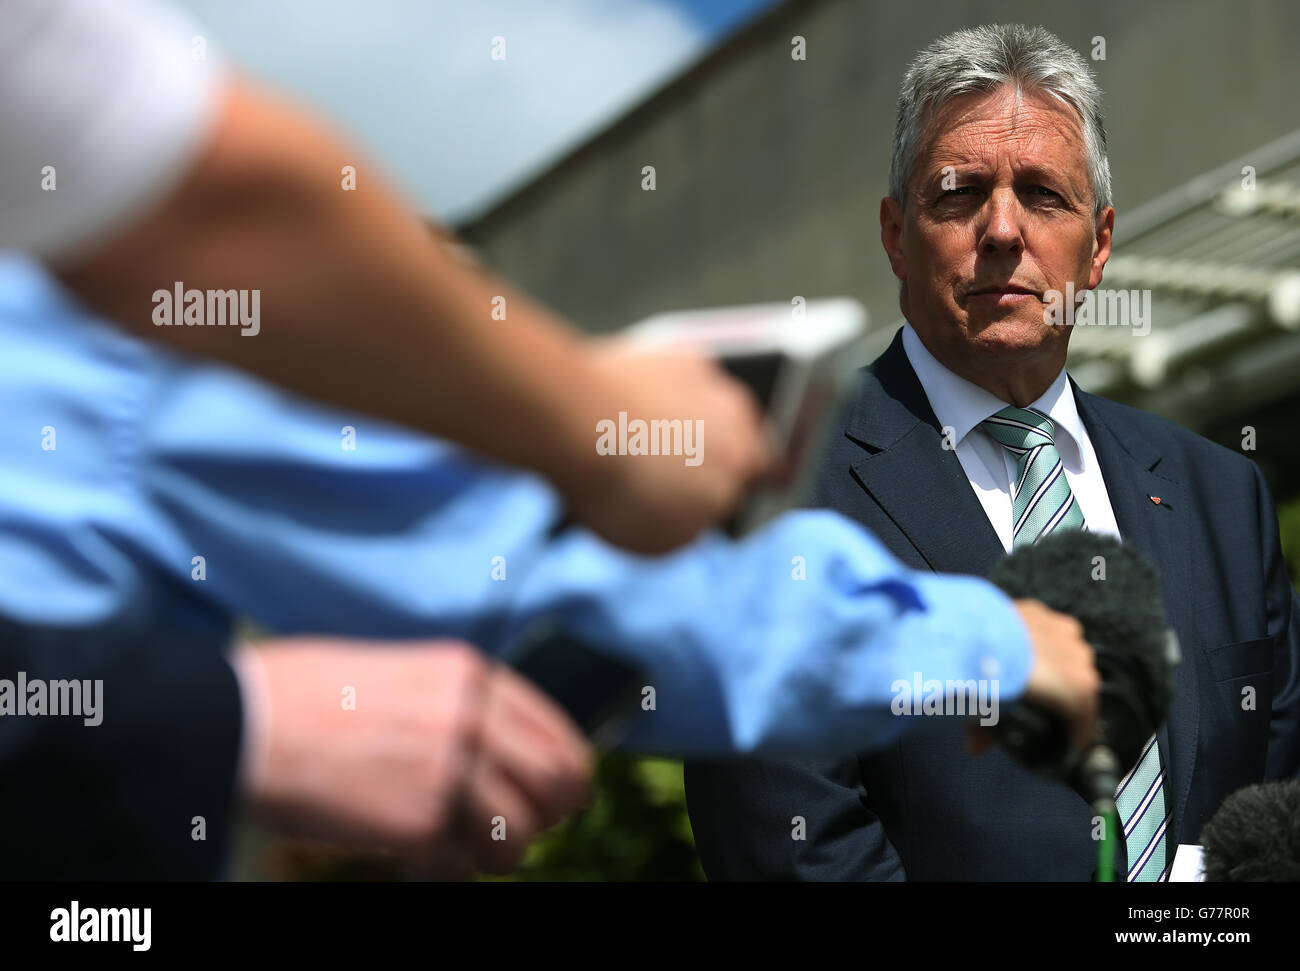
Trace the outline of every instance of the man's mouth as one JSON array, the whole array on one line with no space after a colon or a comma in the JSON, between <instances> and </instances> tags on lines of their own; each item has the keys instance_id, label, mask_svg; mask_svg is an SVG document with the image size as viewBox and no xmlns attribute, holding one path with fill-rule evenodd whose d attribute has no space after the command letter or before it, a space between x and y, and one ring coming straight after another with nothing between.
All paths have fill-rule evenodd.
<instances>
[{"instance_id":1,"label":"man's mouth","mask_svg":"<svg viewBox=\"0 0 1300 971\"><path fill-rule=\"evenodd\" d=\"M1038 297L1040 292L1034 289L1011 284L993 285L980 287L968 291L968 296L977 296L1011 294L1023 294Z\"/></svg>"},{"instance_id":2,"label":"man's mouth","mask_svg":"<svg viewBox=\"0 0 1300 971\"><path fill-rule=\"evenodd\" d=\"M1041 294L1037 290L1013 284L999 284L973 288L967 292L966 299L985 305L1010 306L1033 299L1041 301Z\"/></svg>"}]
</instances>

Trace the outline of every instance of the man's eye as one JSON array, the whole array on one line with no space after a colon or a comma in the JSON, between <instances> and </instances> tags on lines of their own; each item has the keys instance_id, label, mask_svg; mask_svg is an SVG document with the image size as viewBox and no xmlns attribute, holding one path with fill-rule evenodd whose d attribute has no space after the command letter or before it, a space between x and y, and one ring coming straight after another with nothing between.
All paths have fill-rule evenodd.
<instances>
[{"instance_id":1,"label":"man's eye","mask_svg":"<svg viewBox=\"0 0 1300 971\"><path fill-rule=\"evenodd\" d=\"M943 196L951 196L967 194L971 194L975 192L975 188L971 186L963 186L945 190L944 189Z\"/></svg>"},{"instance_id":2,"label":"man's eye","mask_svg":"<svg viewBox=\"0 0 1300 971\"><path fill-rule=\"evenodd\" d=\"M1059 198L1059 195L1053 190L1047 187L1039 185L1031 187L1031 191L1035 194L1050 197Z\"/></svg>"}]
</instances>

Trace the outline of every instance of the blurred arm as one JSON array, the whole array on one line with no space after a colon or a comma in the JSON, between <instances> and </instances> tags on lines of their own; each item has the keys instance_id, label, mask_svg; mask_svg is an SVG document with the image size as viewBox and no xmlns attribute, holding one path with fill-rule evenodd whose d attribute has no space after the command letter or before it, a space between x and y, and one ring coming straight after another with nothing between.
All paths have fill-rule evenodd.
<instances>
[{"instance_id":1,"label":"blurred arm","mask_svg":"<svg viewBox=\"0 0 1300 971\"><path fill-rule=\"evenodd\" d=\"M215 128L195 165L167 199L108 243L57 265L60 277L88 304L140 336L239 366L308 396L351 407L467 444L486 455L541 471L568 492L596 473L595 430L598 419L611 415L616 393L588 360L573 332L509 287L458 261L384 184L376 168L358 162L356 151L307 116L239 80L224 88ZM153 292L171 289L175 280L189 289L260 289L260 331L247 339L231 328L152 325ZM340 170L345 164L358 164L357 190L342 190ZM493 297L506 297L507 319L492 320Z\"/></svg>"},{"instance_id":2,"label":"blurred arm","mask_svg":"<svg viewBox=\"0 0 1300 971\"><path fill-rule=\"evenodd\" d=\"M671 549L727 515L768 462L756 405L743 388L712 366L689 356L649 363L591 348L567 325L490 275L467 265L430 231L357 149L306 113L193 53L194 30L159 6L78 0L9 0L0 52L0 130L24 133L0 142L0 248L22 249L44 258L83 302L140 336L239 366L295 391L457 441L486 456L538 471L559 487L575 517L618 544L650 553ZM716 429L705 465L690 469L668 456L630 466L596 453L597 424L622 412L647 418L690 418ZM177 327L155 320L156 294L171 295L178 284L185 291L244 291L258 295L257 320L245 327L180 325L182 306L171 307ZM345 187L344 167L355 168L355 189Z\"/></svg>"}]
</instances>

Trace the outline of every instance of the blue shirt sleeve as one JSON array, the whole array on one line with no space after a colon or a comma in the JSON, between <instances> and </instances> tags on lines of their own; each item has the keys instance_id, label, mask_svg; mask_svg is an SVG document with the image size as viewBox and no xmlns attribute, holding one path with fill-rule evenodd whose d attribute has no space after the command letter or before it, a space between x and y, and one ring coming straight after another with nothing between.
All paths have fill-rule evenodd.
<instances>
[{"instance_id":1,"label":"blue shirt sleeve","mask_svg":"<svg viewBox=\"0 0 1300 971\"><path fill-rule=\"evenodd\" d=\"M548 546L506 607L505 642L539 616L644 668L655 706L640 715L627 742L632 748L681 754L766 753L807 754L875 748L894 740L909 722L905 713L921 713L917 686L982 681L984 696L1007 702L1023 691L1031 659L1026 634L1012 604L995 588L981 579L914 573L903 568L861 527L828 510L790 512L738 543L714 534L677 553L657 559L639 559L610 548L589 534L576 531Z\"/></svg>"},{"instance_id":2,"label":"blue shirt sleeve","mask_svg":"<svg viewBox=\"0 0 1300 971\"><path fill-rule=\"evenodd\" d=\"M174 559L187 568L190 551L205 551L208 589L228 606L281 633L310 631L363 636L457 636L498 655L520 641L532 624L545 620L640 667L653 691L653 707L638 715L627 744L637 749L682 754L823 752L886 745L909 723L898 711L899 696L926 682L983 681L1005 702L1022 692L1031 660L1026 634L1010 602L986 581L905 570L864 528L830 511L793 511L739 542L714 533L667 557L639 557L611 547L581 528L552 533L564 513L553 491L534 477L484 465L448 445L365 419L324 410L222 368L198 366L171 388L147 439L157 468L147 478L173 532L185 538Z\"/></svg>"}]
</instances>

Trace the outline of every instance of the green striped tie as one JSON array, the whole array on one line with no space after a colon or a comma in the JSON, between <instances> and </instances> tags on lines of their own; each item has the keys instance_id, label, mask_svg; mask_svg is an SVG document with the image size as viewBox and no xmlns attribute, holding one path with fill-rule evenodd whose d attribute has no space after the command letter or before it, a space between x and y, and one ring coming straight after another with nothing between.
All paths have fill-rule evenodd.
<instances>
[{"instance_id":1,"label":"green striped tie","mask_svg":"<svg viewBox=\"0 0 1300 971\"><path fill-rule=\"evenodd\" d=\"M1035 409L1006 407L980 424L984 431L1016 457L1017 471L1013 494L1013 549L1030 544L1054 530L1083 528L1086 522L1067 481L1060 456L1053 439L1054 425L1047 415ZM1117 788L1116 805L1122 822L1129 855L1128 881L1156 882L1166 878L1166 835L1170 815L1165 802L1165 773L1154 736L1134 768Z\"/></svg>"},{"instance_id":2,"label":"green striped tie","mask_svg":"<svg viewBox=\"0 0 1300 971\"><path fill-rule=\"evenodd\" d=\"M1166 879L1166 850L1167 830L1171 815L1165 800L1165 774L1156 740L1153 735L1137 764L1121 782L1117 790L1116 805L1123 823L1125 842L1128 849L1128 882L1158 882Z\"/></svg>"},{"instance_id":3,"label":"green striped tie","mask_svg":"<svg viewBox=\"0 0 1300 971\"><path fill-rule=\"evenodd\" d=\"M983 430L1017 458L1017 477L1013 492L1013 549L1034 543L1041 537L1057 529L1079 529L1084 527L1084 518L1070 488L1059 453L1053 439L1054 423L1041 411L1007 406L980 424Z\"/></svg>"}]
</instances>

